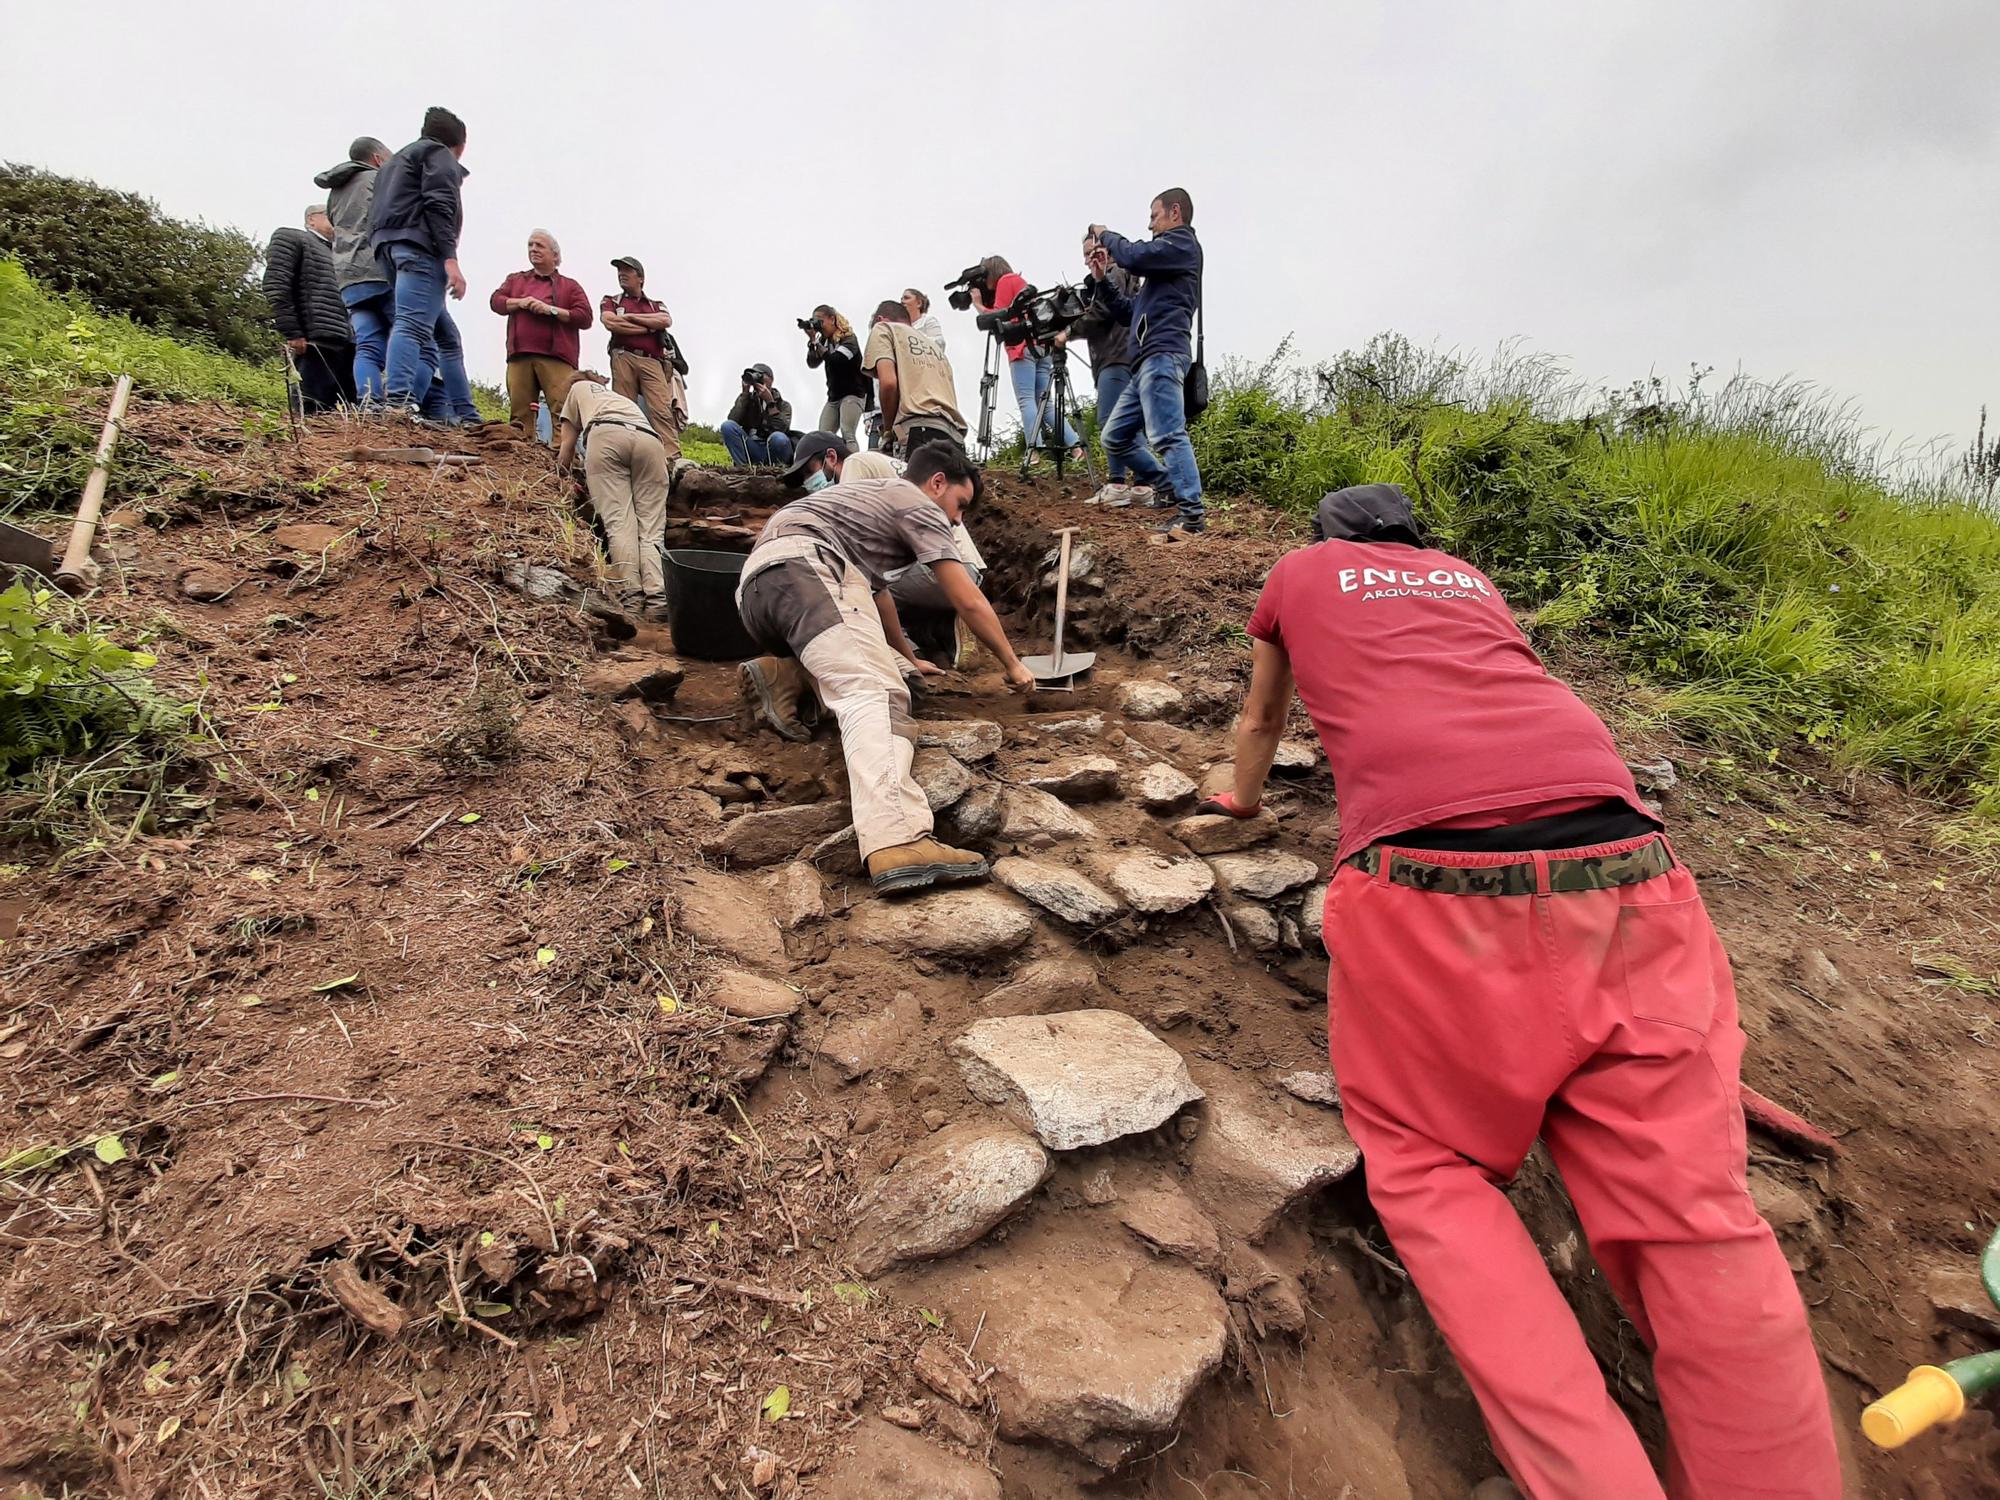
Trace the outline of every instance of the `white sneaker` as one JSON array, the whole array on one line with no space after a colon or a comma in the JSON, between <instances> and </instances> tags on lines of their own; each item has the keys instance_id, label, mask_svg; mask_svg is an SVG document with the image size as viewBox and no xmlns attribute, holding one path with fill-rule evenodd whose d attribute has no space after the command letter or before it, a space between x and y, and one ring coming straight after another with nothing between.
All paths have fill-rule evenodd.
<instances>
[{"instance_id":1,"label":"white sneaker","mask_svg":"<svg viewBox=\"0 0 2000 1500\"><path fill-rule=\"evenodd\" d=\"M1155 500L1155 491L1153 487L1141 484L1126 485L1126 497L1129 504L1144 506L1150 505Z\"/></svg>"},{"instance_id":2,"label":"white sneaker","mask_svg":"<svg viewBox=\"0 0 2000 1500\"><path fill-rule=\"evenodd\" d=\"M1129 486L1121 483L1107 482L1094 494L1082 503L1119 508L1130 504Z\"/></svg>"}]
</instances>

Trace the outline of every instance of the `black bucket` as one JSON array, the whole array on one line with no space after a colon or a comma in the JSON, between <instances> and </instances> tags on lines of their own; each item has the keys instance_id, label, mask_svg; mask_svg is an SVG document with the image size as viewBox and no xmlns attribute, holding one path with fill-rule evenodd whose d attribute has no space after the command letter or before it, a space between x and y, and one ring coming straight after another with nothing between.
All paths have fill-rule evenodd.
<instances>
[{"instance_id":1,"label":"black bucket","mask_svg":"<svg viewBox=\"0 0 2000 1500\"><path fill-rule=\"evenodd\" d=\"M692 549L666 549L663 553L669 629L676 654L702 660L740 660L761 654L741 623L734 597L748 554Z\"/></svg>"}]
</instances>

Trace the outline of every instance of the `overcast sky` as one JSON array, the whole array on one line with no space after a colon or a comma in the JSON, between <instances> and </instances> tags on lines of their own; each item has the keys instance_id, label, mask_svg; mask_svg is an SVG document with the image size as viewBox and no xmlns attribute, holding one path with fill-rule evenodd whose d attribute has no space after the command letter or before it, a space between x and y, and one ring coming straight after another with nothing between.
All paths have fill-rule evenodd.
<instances>
[{"instance_id":1,"label":"overcast sky","mask_svg":"<svg viewBox=\"0 0 2000 1500\"><path fill-rule=\"evenodd\" d=\"M1868 423L1905 438L1969 434L1982 401L2000 400L1996 163L2000 10L1991 0L1685 0L1640 6L1617 0L1326 0L1316 6L1169 0L1130 5L869 3L305 5L102 3L10 8L0 58L0 155L152 195L167 211L268 234L316 196L310 180L363 132L401 147L432 102L453 107L470 127L462 265L473 290L458 310L475 376L499 379L504 331L484 300L545 224L593 300L615 286L610 256L639 255L691 358L695 416L719 421L747 362L772 363L803 427L825 396L792 321L826 300L855 320L908 284L929 289L944 320L968 418L976 407L980 344L971 317L945 309L940 284L972 259L998 252L1040 285L1078 272L1078 238L1092 219L1143 236L1149 198L1171 184L1189 189L1208 256L1209 357L1263 358L1290 332L1304 358L1328 358L1382 330L1475 351L1519 336L1599 384L1684 374L1690 362L1807 378L1856 399ZM585 359L603 366L604 335L591 331Z\"/></svg>"}]
</instances>

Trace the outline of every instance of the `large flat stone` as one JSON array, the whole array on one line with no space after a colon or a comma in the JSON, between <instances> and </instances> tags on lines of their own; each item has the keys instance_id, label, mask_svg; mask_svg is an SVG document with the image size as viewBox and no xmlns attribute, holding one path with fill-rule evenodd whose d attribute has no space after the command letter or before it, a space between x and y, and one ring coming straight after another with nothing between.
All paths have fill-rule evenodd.
<instances>
[{"instance_id":1,"label":"large flat stone","mask_svg":"<svg viewBox=\"0 0 2000 1500\"><path fill-rule=\"evenodd\" d=\"M1133 779L1131 790L1141 804L1152 811L1166 811L1182 805L1194 797L1197 789L1194 780L1166 761L1155 761L1142 768Z\"/></svg>"},{"instance_id":2,"label":"large flat stone","mask_svg":"<svg viewBox=\"0 0 2000 1500\"><path fill-rule=\"evenodd\" d=\"M827 801L753 812L727 823L704 841L704 851L738 868L755 868L791 859L824 836L847 826L851 813L845 801Z\"/></svg>"},{"instance_id":3,"label":"large flat stone","mask_svg":"<svg viewBox=\"0 0 2000 1500\"><path fill-rule=\"evenodd\" d=\"M965 1122L938 1132L922 1151L906 1156L868 1191L857 1207L858 1221L848 1251L858 1273L873 1278L898 1264L950 1254L973 1244L1027 1201L1054 1169L1048 1153L1033 1138L1009 1126L987 1122Z\"/></svg>"},{"instance_id":4,"label":"large flat stone","mask_svg":"<svg viewBox=\"0 0 2000 1500\"><path fill-rule=\"evenodd\" d=\"M845 1082L854 1082L891 1063L906 1041L916 1033L921 1024L918 1002L906 992L898 992L887 1004L863 1013L842 1014L830 1023L818 1047L818 1056L830 1064Z\"/></svg>"},{"instance_id":5,"label":"large flat stone","mask_svg":"<svg viewBox=\"0 0 2000 1500\"><path fill-rule=\"evenodd\" d=\"M1046 834L1055 839L1091 839L1097 836L1095 824L1050 794L1032 788L1011 786L1002 788L999 801L1000 819L998 835L1007 840L1025 840L1037 834Z\"/></svg>"},{"instance_id":6,"label":"large flat stone","mask_svg":"<svg viewBox=\"0 0 2000 1500\"><path fill-rule=\"evenodd\" d=\"M1145 1189L1126 1198L1119 1207L1119 1221L1156 1253L1181 1259L1205 1272L1215 1273L1222 1265L1222 1249L1217 1228L1185 1194L1175 1188Z\"/></svg>"},{"instance_id":7,"label":"large flat stone","mask_svg":"<svg viewBox=\"0 0 2000 1500\"><path fill-rule=\"evenodd\" d=\"M1065 921L1082 927L1099 927L1117 918L1125 910L1119 900L1076 871L1049 861L1013 857L1000 859L993 867L993 877L1010 890Z\"/></svg>"},{"instance_id":8,"label":"large flat stone","mask_svg":"<svg viewBox=\"0 0 2000 1500\"><path fill-rule=\"evenodd\" d=\"M1177 717L1184 705L1184 695L1170 684L1144 680L1132 680L1120 685L1115 696L1117 707L1126 717L1136 720L1154 720Z\"/></svg>"},{"instance_id":9,"label":"large flat stone","mask_svg":"<svg viewBox=\"0 0 2000 1500\"><path fill-rule=\"evenodd\" d=\"M1207 1277L1173 1261L1152 1261L1135 1247L1112 1253L1094 1244L1084 1253L1051 1249L1007 1265L1002 1274L1008 1295L988 1319L979 1354L996 1368L992 1381L1002 1437L1015 1441L1038 1440L1062 1444L1105 1468L1115 1467L1160 1446L1173 1433L1188 1397L1220 1367L1227 1342L1227 1311Z\"/></svg>"},{"instance_id":10,"label":"large flat stone","mask_svg":"<svg viewBox=\"0 0 2000 1500\"><path fill-rule=\"evenodd\" d=\"M949 807L978 784L978 779L954 756L941 748L921 748L916 751L912 766L912 775L933 812Z\"/></svg>"},{"instance_id":11,"label":"large flat stone","mask_svg":"<svg viewBox=\"0 0 2000 1500\"><path fill-rule=\"evenodd\" d=\"M1317 765L1319 758L1318 748L1305 740L1287 739L1279 742L1274 752L1272 768L1275 772L1296 774L1310 771Z\"/></svg>"},{"instance_id":12,"label":"large flat stone","mask_svg":"<svg viewBox=\"0 0 2000 1500\"><path fill-rule=\"evenodd\" d=\"M1137 912L1155 915L1173 914L1201 902L1215 887L1215 875L1203 860L1192 858L1170 858L1142 851L1102 857L1097 863L1098 874Z\"/></svg>"},{"instance_id":13,"label":"large flat stone","mask_svg":"<svg viewBox=\"0 0 2000 1500\"><path fill-rule=\"evenodd\" d=\"M1196 814L1176 822L1171 830L1174 837L1196 853L1207 855L1227 853L1244 850L1275 837L1278 831L1278 820L1266 807L1248 818L1237 818L1222 814Z\"/></svg>"},{"instance_id":14,"label":"large flat stone","mask_svg":"<svg viewBox=\"0 0 2000 1500\"><path fill-rule=\"evenodd\" d=\"M1281 936L1278 918L1268 909L1253 903L1233 902L1223 907L1223 911L1237 940L1256 952L1266 952L1278 946Z\"/></svg>"},{"instance_id":15,"label":"large flat stone","mask_svg":"<svg viewBox=\"0 0 2000 1500\"><path fill-rule=\"evenodd\" d=\"M1003 737L1000 726L990 721L978 720L944 720L940 721L920 721L915 724L916 743L920 748L933 747L945 750L961 761L980 761L991 757L1001 748Z\"/></svg>"},{"instance_id":16,"label":"large flat stone","mask_svg":"<svg viewBox=\"0 0 2000 1500\"><path fill-rule=\"evenodd\" d=\"M1209 860L1219 887L1228 894L1241 898L1269 900L1317 880L1319 873L1317 865L1305 857L1280 850L1267 850L1253 853L1225 854Z\"/></svg>"},{"instance_id":17,"label":"large flat stone","mask_svg":"<svg viewBox=\"0 0 2000 1500\"><path fill-rule=\"evenodd\" d=\"M1335 1114L1324 1109L1297 1104L1259 1082L1216 1065L1204 1065L1200 1077L1208 1098L1200 1113L1201 1126L1190 1152L1189 1190L1215 1218L1236 1233L1254 1241L1262 1238L1302 1199L1349 1176L1360 1162L1360 1153Z\"/></svg>"},{"instance_id":18,"label":"large flat stone","mask_svg":"<svg viewBox=\"0 0 2000 1500\"><path fill-rule=\"evenodd\" d=\"M982 1008L992 1015L1036 1014L1089 1007L1102 998L1096 972L1089 963L1076 958L1043 958L1025 966L1004 985L986 994L981 1001Z\"/></svg>"},{"instance_id":19,"label":"large flat stone","mask_svg":"<svg viewBox=\"0 0 2000 1500\"><path fill-rule=\"evenodd\" d=\"M787 1018L797 1013L801 1000L797 992L780 983L743 970L727 970L718 976L709 993L710 1001L726 1014L746 1020L760 1021Z\"/></svg>"},{"instance_id":20,"label":"large flat stone","mask_svg":"<svg viewBox=\"0 0 2000 1500\"><path fill-rule=\"evenodd\" d=\"M921 1437L875 1417L867 1417L846 1438L853 1446L842 1451L827 1467L814 1493L826 1500L1001 1500L1002 1493L998 1478L982 1465L944 1450Z\"/></svg>"},{"instance_id":21,"label":"large flat stone","mask_svg":"<svg viewBox=\"0 0 2000 1500\"><path fill-rule=\"evenodd\" d=\"M848 921L848 933L859 941L928 956L966 960L990 959L1022 946L1035 927L1033 911L1011 896L987 887L927 892L906 900L868 900L854 909Z\"/></svg>"},{"instance_id":22,"label":"large flat stone","mask_svg":"<svg viewBox=\"0 0 2000 1500\"><path fill-rule=\"evenodd\" d=\"M1116 795L1119 787L1120 768L1116 760L1104 755L1080 755L1065 757L1021 768L1012 779L1021 785L1045 792L1067 802L1088 801Z\"/></svg>"},{"instance_id":23,"label":"large flat stone","mask_svg":"<svg viewBox=\"0 0 2000 1500\"><path fill-rule=\"evenodd\" d=\"M769 970L789 967L781 935L759 884L694 866L683 870L673 881L667 917L684 934L704 946L752 967Z\"/></svg>"},{"instance_id":24,"label":"large flat stone","mask_svg":"<svg viewBox=\"0 0 2000 1500\"><path fill-rule=\"evenodd\" d=\"M949 1046L972 1094L994 1105L1054 1149L1067 1150L1096 1145L1159 1126L1186 1104L1202 1097L1179 1054L1132 1018L1113 1010L1085 1010L1042 1016L996 1017L977 1022Z\"/></svg>"},{"instance_id":25,"label":"large flat stone","mask_svg":"<svg viewBox=\"0 0 2000 1500\"><path fill-rule=\"evenodd\" d=\"M612 657L596 664L584 674L581 684L583 691L592 696L615 702L634 698L647 702L671 701L686 674L679 661L671 657L636 652Z\"/></svg>"}]
</instances>

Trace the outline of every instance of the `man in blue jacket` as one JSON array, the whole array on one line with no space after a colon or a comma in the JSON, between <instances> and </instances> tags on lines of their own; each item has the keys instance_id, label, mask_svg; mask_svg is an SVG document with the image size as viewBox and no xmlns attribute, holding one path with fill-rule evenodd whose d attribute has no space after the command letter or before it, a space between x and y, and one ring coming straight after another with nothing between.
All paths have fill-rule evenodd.
<instances>
[{"instance_id":1,"label":"man in blue jacket","mask_svg":"<svg viewBox=\"0 0 2000 1500\"><path fill-rule=\"evenodd\" d=\"M1158 528L1172 539L1197 535L1205 530L1201 482L1187 428L1183 387L1192 361L1192 327L1199 304L1204 255L1192 225L1192 201L1185 189L1172 188L1155 197L1150 208L1151 240L1134 242L1098 224L1087 232L1101 243L1092 263L1094 272L1114 264L1144 279L1136 294L1126 295L1109 276L1096 281L1097 299L1117 321L1130 323L1138 360L1134 378L1109 414L1100 413L1100 433L1110 465L1128 467L1138 482L1156 490L1155 506L1178 505L1178 518Z\"/></svg>"},{"instance_id":2,"label":"man in blue jacket","mask_svg":"<svg viewBox=\"0 0 2000 1500\"><path fill-rule=\"evenodd\" d=\"M394 316L387 343L385 401L389 409L413 412L424 407L435 374L446 357L460 354L459 340L446 308L446 294L462 300L467 286L456 259L462 219L460 185L466 172L460 163L467 137L465 124L448 110L434 106L426 111L421 136L379 168L371 208L370 246L393 288Z\"/></svg>"}]
</instances>

